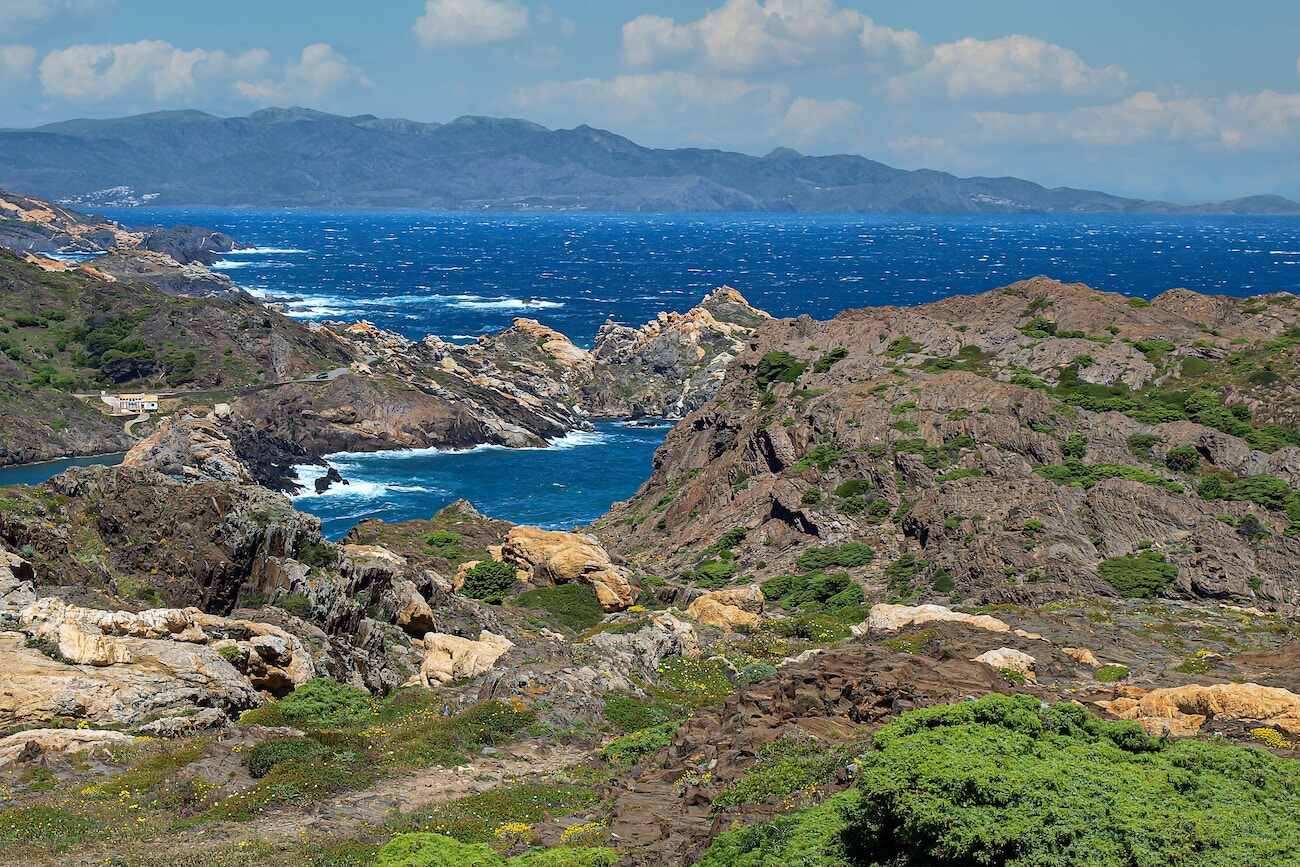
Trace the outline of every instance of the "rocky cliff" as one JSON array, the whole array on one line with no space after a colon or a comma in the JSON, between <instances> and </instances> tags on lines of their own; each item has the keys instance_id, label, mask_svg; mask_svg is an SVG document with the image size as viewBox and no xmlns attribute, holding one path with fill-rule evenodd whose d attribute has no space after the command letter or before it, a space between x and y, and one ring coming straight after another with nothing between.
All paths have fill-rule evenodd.
<instances>
[{"instance_id":1,"label":"rocky cliff","mask_svg":"<svg viewBox=\"0 0 1300 867\"><path fill-rule=\"evenodd\" d=\"M812 552L861 542L873 551L852 569L868 592L909 598L929 594L986 601L1039 601L1079 594L1222 599L1294 610L1300 595L1300 430L1297 425L1300 305L1292 294L1250 299L1209 298L1176 289L1149 302L1037 278L981 295L916 307L852 310L824 323L801 317L762 326L734 362L716 398L678 424L655 459L655 473L634 499L615 508L595 529L611 548L636 561L689 576L715 556L718 539L731 538L733 581L778 575Z\"/></svg>"}]
</instances>

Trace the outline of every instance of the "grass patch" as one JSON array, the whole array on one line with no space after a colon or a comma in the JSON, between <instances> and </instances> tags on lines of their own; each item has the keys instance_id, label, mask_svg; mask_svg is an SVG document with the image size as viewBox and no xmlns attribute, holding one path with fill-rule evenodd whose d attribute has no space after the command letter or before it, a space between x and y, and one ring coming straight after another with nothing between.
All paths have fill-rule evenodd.
<instances>
[{"instance_id":1,"label":"grass patch","mask_svg":"<svg viewBox=\"0 0 1300 867\"><path fill-rule=\"evenodd\" d=\"M578 634L597 626L604 619L604 612L593 589L585 583L573 582L568 584L535 588L516 595L509 605L541 611L548 622L572 633Z\"/></svg>"},{"instance_id":2,"label":"grass patch","mask_svg":"<svg viewBox=\"0 0 1300 867\"><path fill-rule=\"evenodd\" d=\"M1122 596L1128 598L1152 598L1158 595L1172 583L1178 574L1177 566L1167 562L1163 554L1148 551L1135 555L1107 559L1098 566L1098 574Z\"/></svg>"}]
</instances>

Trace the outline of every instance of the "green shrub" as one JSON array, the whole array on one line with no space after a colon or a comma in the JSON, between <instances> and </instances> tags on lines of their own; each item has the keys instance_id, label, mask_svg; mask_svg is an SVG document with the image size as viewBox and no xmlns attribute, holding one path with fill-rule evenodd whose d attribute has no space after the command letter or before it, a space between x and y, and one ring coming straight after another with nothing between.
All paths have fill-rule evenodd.
<instances>
[{"instance_id":1,"label":"green shrub","mask_svg":"<svg viewBox=\"0 0 1300 867\"><path fill-rule=\"evenodd\" d=\"M1090 488L1103 481L1110 479L1125 479L1155 486L1174 493L1180 493L1184 490L1182 485L1136 467L1114 464L1087 464L1071 459L1062 464L1035 467L1035 473L1058 484L1086 488Z\"/></svg>"},{"instance_id":2,"label":"green shrub","mask_svg":"<svg viewBox=\"0 0 1300 867\"><path fill-rule=\"evenodd\" d=\"M726 586L738 572L740 566L732 560L710 559L699 564L692 573L690 580L707 589L716 589Z\"/></svg>"},{"instance_id":3,"label":"green shrub","mask_svg":"<svg viewBox=\"0 0 1300 867\"><path fill-rule=\"evenodd\" d=\"M1151 598L1158 595L1171 584L1178 574L1177 566L1168 562L1162 554L1147 551L1137 555L1113 558L1103 561L1098 568L1098 575L1105 580L1122 596L1129 598Z\"/></svg>"},{"instance_id":4,"label":"green shrub","mask_svg":"<svg viewBox=\"0 0 1300 867\"><path fill-rule=\"evenodd\" d=\"M1137 458L1151 460L1151 450L1161 442L1161 438L1154 434L1129 434L1128 439L1128 451Z\"/></svg>"},{"instance_id":5,"label":"green shrub","mask_svg":"<svg viewBox=\"0 0 1300 867\"><path fill-rule=\"evenodd\" d=\"M986 474L984 469L979 468L959 468L940 475L936 478L936 482L941 484L966 478L982 477Z\"/></svg>"},{"instance_id":6,"label":"green shrub","mask_svg":"<svg viewBox=\"0 0 1300 867\"><path fill-rule=\"evenodd\" d=\"M807 550L797 558L796 563L803 570L818 570L833 566L849 568L870 564L873 560L876 552L864 542L847 542L837 546L819 547Z\"/></svg>"},{"instance_id":7,"label":"green shrub","mask_svg":"<svg viewBox=\"0 0 1300 867\"><path fill-rule=\"evenodd\" d=\"M789 353L778 351L766 353L760 360L757 368L756 379L759 388L766 388L774 382L792 383L798 380L807 367L807 363L801 361Z\"/></svg>"},{"instance_id":8,"label":"green shrub","mask_svg":"<svg viewBox=\"0 0 1300 867\"><path fill-rule=\"evenodd\" d=\"M847 744L828 746L810 738L783 736L758 748L753 765L743 775L723 789L712 802L715 807L735 806L764 803L774 798L785 798L796 793L809 791L830 781L839 770L846 767L858 750L855 746Z\"/></svg>"},{"instance_id":9,"label":"green shrub","mask_svg":"<svg viewBox=\"0 0 1300 867\"><path fill-rule=\"evenodd\" d=\"M680 725L680 721L670 721L654 726L638 730L614 739L601 750L601 757L614 764L623 765L631 765L644 756L655 753L669 744Z\"/></svg>"},{"instance_id":10,"label":"green shrub","mask_svg":"<svg viewBox=\"0 0 1300 867\"><path fill-rule=\"evenodd\" d=\"M974 864L1007 867L1134 867L1138 865L1196 867L1287 864L1300 849L1300 765L1262 751L1187 739L1170 742L1153 739L1132 723L1103 723L1079 706L1064 702L1044 708L1036 697L990 696L977 701L910 712L882 728L874 737L876 749L859 758L858 799L842 811L848 864L887 864L893 867L967 867Z\"/></svg>"},{"instance_id":11,"label":"green shrub","mask_svg":"<svg viewBox=\"0 0 1300 867\"><path fill-rule=\"evenodd\" d=\"M862 604L864 599L861 589L848 575L841 573L826 573L819 571L800 575L780 575L766 581L761 585L765 599L770 603L788 611L818 612Z\"/></svg>"},{"instance_id":12,"label":"green shrub","mask_svg":"<svg viewBox=\"0 0 1300 867\"><path fill-rule=\"evenodd\" d=\"M824 473L829 470L845 456L843 451L835 442L823 442L812 446L806 454L791 467L797 472L802 472L814 466Z\"/></svg>"},{"instance_id":13,"label":"green shrub","mask_svg":"<svg viewBox=\"0 0 1300 867\"><path fill-rule=\"evenodd\" d=\"M848 357L848 352L846 348L842 347L835 347L818 358L814 365L814 369L816 373L826 373L838 362Z\"/></svg>"},{"instance_id":14,"label":"green shrub","mask_svg":"<svg viewBox=\"0 0 1300 867\"><path fill-rule=\"evenodd\" d=\"M870 481L861 479L855 479L846 481L835 488L834 493L837 497L845 498L859 496L869 492L873 490L874 486Z\"/></svg>"},{"instance_id":15,"label":"green shrub","mask_svg":"<svg viewBox=\"0 0 1300 867\"><path fill-rule=\"evenodd\" d=\"M509 591L514 588L517 581L517 574L514 565L495 560L486 560L478 563L467 572L460 592L469 597L493 604L501 604Z\"/></svg>"},{"instance_id":16,"label":"green shrub","mask_svg":"<svg viewBox=\"0 0 1300 867\"><path fill-rule=\"evenodd\" d=\"M506 861L485 843L467 844L441 835L425 833L400 834L388 842L378 854L374 867L505 867Z\"/></svg>"},{"instance_id":17,"label":"green shrub","mask_svg":"<svg viewBox=\"0 0 1300 867\"><path fill-rule=\"evenodd\" d=\"M265 741L256 745L245 752L244 756L250 775L257 780L263 778L277 765L288 761L303 760L319 754L325 751L325 747L317 741L307 738L288 738Z\"/></svg>"},{"instance_id":18,"label":"green shrub","mask_svg":"<svg viewBox=\"0 0 1300 867\"><path fill-rule=\"evenodd\" d=\"M301 728L314 729L337 728L365 723L374 716L375 706L371 696L363 690L325 678L315 678L300 685L274 706L286 724Z\"/></svg>"},{"instance_id":19,"label":"green shrub","mask_svg":"<svg viewBox=\"0 0 1300 867\"><path fill-rule=\"evenodd\" d=\"M675 710L668 702L649 698L643 698L620 692L607 692L603 698L603 718L621 731L628 734L650 729L668 722L676 718Z\"/></svg>"},{"instance_id":20,"label":"green shrub","mask_svg":"<svg viewBox=\"0 0 1300 867\"><path fill-rule=\"evenodd\" d=\"M1173 448L1166 454L1165 463L1168 468L1176 472L1184 472L1188 473L1196 471L1199 467L1201 458L1195 447L1185 444Z\"/></svg>"},{"instance_id":21,"label":"green shrub","mask_svg":"<svg viewBox=\"0 0 1300 867\"><path fill-rule=\"evenodd\" d=\"M841 840L845 825L844 812L858 804L861 795L855 790L851 789L833 796L820 804L759 825L743 825L730 828L719 835L696 863L696 867L842 867L859 862L848 861Z\"/></svg>"},{"instance_id":22,"label":"green shrub","mask_svg":"<svg viewBox=\"0 0 1300 867\"><path fill-rule=\"evenodd\" d=\"M1088 443L1086 438L1079 432L1074 432L1069 435L1062 448L1062 452L1067 459L1081 460L1086 456L1088 449Z\"/></svg>"},{"instance_id":23,"label":"green shrub","mask_svg":"<svg viewBox=\"0 0 1300 867\"><path fill-rule=\"evenodd\" d=\"M1129 674L1129 670L1126 666L1114 664L1101 666L1093 673L1096 680L1102 683L1113 683L1127 678Z\"/></svg>"},{"instance_id":24,"label":"green shrub","mask_svg":"<svg viewBox=\"0 0 1300 867\"><path fill-rule=\"evenodd\" d=\"M535 588L519 594L510 600L510 605L544 611L548 621L574 633L581 633L599 624L604 619L604 612L593 589L586 583L572 582L568 584Z\"/></svg>"},{"instance_id":25,"label":"green shrub","mask_svg":"<svg viewBox=\"0 0 1300 867\"><path fill-rule=\"evenodd\" d=\"M615 850L605 847L579 847L562 846L554 848L527 852L506 860L507 867L615 867L619 862L619 856Z\"/></svg>"}]
</instances>

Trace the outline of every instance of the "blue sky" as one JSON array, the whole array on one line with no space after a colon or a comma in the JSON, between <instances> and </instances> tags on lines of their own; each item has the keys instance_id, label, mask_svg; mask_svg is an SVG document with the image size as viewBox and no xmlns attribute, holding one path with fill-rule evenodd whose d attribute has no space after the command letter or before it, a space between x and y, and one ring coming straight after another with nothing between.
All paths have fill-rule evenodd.
<instances>
[{"instance_id":1,"label":"blue sky","mask_svg":"<svg viewBox=\"0 0 1300 867\"><path fill-rule=\"evenodd\" d=\"M197 108L220 114L241 114L270 105L304 105L331 111L442 121L464 114L509 115L563 128L589 122L654 146L708 146L760 153L784 144L808 153L853 152L907 168L930 167L963 174L1016 175L1054 184L1187 201L1272 191L1300 198L1300 4L1273 0L1078 3L948 0L909 4L840 0L318 0L234 0L205 4L158 0L0 0L0 124L17 127L82 116L110 116L169 108Z\"/></svg>"}]
</instances>

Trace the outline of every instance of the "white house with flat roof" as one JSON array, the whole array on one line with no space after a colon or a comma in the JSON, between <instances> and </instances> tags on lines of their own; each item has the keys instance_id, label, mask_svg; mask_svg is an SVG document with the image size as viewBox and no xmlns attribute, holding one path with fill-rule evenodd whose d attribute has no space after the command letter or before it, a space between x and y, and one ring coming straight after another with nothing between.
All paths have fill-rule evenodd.
<instances>
[{"instance_id":1,"label":"white house with flat roof","mask_svg":"<svg viewBox=\"0 0 1300 867\"><path fill-rule=\"evenodd\" d=\"M136 414L150 412L156 412L159 408L159 398L157 394L109 394L101 391L100 400L109 406L115 414Z\"/></svg>"}]
</instances>

